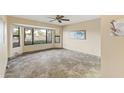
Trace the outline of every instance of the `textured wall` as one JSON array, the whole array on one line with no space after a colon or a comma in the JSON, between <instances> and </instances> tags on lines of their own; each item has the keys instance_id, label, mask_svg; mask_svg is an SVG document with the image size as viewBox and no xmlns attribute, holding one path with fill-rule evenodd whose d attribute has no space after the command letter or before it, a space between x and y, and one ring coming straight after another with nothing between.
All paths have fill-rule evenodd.
<instances>
[{"instance_id":1,"label":"textured wall","mask_svg":"<svg viewBox=\"0 0 124 93\"><path fill-rule=\"evenodd\" d=\"M115 37L110 35L110 33L111 29L110 31L111 26L110 22L113 20L124 20L124 16L117 16L113 15L115 16L102 16L101 21L101 31L102 37L101 42L102 46L101 50L102 48L101 52L102 50L102 73L103 77L124 77L124 37Z\"/></svg>"},{"instance_id":2,"label":"textured wall","mask_svg":"<svg viewBox=\"0 0 124 93\"><path fill-rule=\"evenodd\" d=\"M100 47L101 43L100 28L100 19L94 19L96 20L92 20L83 22L76 24L68 25L63 27L63 47L68 49L75 50L86 53L95 55L100 56L101 54L101 50L100 52L101 48L101 45ZM86 30L86 40L77 40L69 38L68 32L71 31L75 31L77 30Z\"/></svg>"}]
</instances>

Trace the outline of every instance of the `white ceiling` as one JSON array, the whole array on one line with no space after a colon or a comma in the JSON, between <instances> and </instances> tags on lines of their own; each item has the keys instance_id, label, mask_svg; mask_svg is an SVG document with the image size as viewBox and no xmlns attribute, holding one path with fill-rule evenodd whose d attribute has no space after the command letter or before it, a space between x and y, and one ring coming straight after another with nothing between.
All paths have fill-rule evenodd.
<instances>
[{"instance_id":1,"label":"white ceiling","mask_svg":"<svg viewBox=\"0 0 124 93\"><path fill-rule=\"evenodd\" d=\"M67 18L71 20L69 21L64 21L61 23L56 22L58 21L50 22L49 22L51 19L47 17L56 17L56 15L12 15L15 17L23 18L32 20L44 22L52 24L61 25L66 25L70 24L77 23L85 21L99 18L101 16L95 15L64 15L65 17L63 18Z\"/></svg>"}]
</instances>

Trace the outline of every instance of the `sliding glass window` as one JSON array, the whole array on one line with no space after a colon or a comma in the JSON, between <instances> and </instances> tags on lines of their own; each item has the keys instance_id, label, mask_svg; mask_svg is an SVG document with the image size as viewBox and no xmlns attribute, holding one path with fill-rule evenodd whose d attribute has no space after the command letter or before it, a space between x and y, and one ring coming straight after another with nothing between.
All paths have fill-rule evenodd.
<instances>
[{"instance_id":1,"label":"sliding glass window","mask_svg":"<svg viewBox=\"0 0 124 93\"><path fill-rule=\"evenodd\" d=\"M33 43L33 28L24 28L24 44L27 45L32 45Z\"/></svg>"},{"instance_id":2,"label":"sliding glass window","mask_svg":"<svg viewBox=\"0 0 124 93\"><path fill-rule=\"evenodd\" d=\"M13 30L13 48L21 46L20 45L20 27L19 26L15 26Z\"/></svg>"},{"instance_id":3,"label":"sliding glass window","mask_svg":"<svg viewBox=\"0 0 124 93\"><path fill-rule=\"evenodd\" d=\"M35 28L34 31L34 40L33 44L45 44L46 42L46 29Z\"/></svg>"},{"instance_id":4,"label":"sliding glass window","mask_svg":"<svg viewBox=\"0 0 124 93\"><path fill-rule=\"evenodd\" d=\"M30 45L39 44L43 44L52 43L52 36L53 30L49 29L37 28L32 28L24 27L24 45Z\"/></svg>"}]
</instances>

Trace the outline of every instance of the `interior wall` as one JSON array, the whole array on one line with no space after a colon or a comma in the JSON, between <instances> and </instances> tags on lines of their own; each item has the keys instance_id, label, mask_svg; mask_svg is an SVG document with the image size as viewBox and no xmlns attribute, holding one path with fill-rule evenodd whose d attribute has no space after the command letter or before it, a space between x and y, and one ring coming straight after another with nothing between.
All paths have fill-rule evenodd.
<instances>
[{"instance_id":1,"label":"interior wall","mask_svg":"<svg viewBox=\"0 0 124 93\"><path fill-rule=\"evenodd\" d=\"M102 74L103 76L101 77L124 77L124 37L119 37L111 36L110 34L111 28L110 30L111 26L110 22L113 20L124 20L124 16L117 16L113 15L115 16L102 16L101 19L101 23L102 39L101 38L102 45L101 49L102 53Z\"/></svg>"},{"instance_id":2,"label":"interior wall","mask_svg":"<svg viewBox=\"0 0 124 93\"><path fill-rule=\"evenodd\" d=\"M1 20L0 25L0 77L4 77L4 75L7 63L7 58L8 54L7 53L7 28L6 30L7 26L7 23L6 16L0 16L0 22Z\"/></svg>"},{"instance_id":3,"label":"interior wall","mask_svg":"<svg viewBox=\"0 0 124 93\"><path fill-rule=\"evenodd\" d=\"M30 20L19 18L8 16L7 15L7 19L8 25L7 24L8 30L8 38L9 44L8 49L9 53L8 53L10 58L11 57L12 57L18 53L19 54L24 53L22 52L27 52L40 50L50 48L62 48L62 27L55 25L50 24L42 22L34 21L35 20ZM56 34L61 36L61 43L44 44L40 44L34 45L24 46L24 41L23 43L24 39L24 32L22 28L21 31L21 41L22 39L21 45L20 47L14 48L12 46L12 33L14 24L28 25L32 26L45 27L52 28L56 30Z\"/></svg>"},{"instance_id":4,"label":"interior wall","mask_svg":"<svg viewBox=\"0 0 124 93\"><path fill-rule=\"evenodd\" d=\"M65 26L63 28L64 31L63 36L64 34L63 42L63 46L64 48L68 48L74 50L76 50L84 52L91 54L101 55L100 54L100 48L101 50L102 71L102 77L124 77L124 38L122 37L116 37L110 36L110 30L111 26L110 22L114 19L115 20L124 20L124 16L102 16L100 21L100 19L90 21L82 22L82 23ZM8 26L8 50L11 50L11 45L10 38L12 29L12 24L15 23L27 24L39 26L43 26L54 27L58 28L62 30L63 29L57 26L46 24L29 20L21 19L8 16L7 18L8 23L7 28ZM67 36L66 32L75 30L86 30L87 32L87 40L79 41L74 40L70 40ZM3 61L0 60L0 74L3 75L6 64L6 62L5 60ZM101 31L101 43L100 42L100 29ZM9 56L11 56L11 51L9 51ZM4 57L7 57L7 53L5 52L1 52L4 53L5 53L6 56ZM89 42L93 42L91 44L87 43ZM29 45L26 50L30 47L31 48ZM101 24L101 30L100 27L100 22ZM40 46L38 47L41 49L42 49ZM101 44L101 48L100 45L100 43ZM56 44L55 46L57 46ZM81 46L78 46L79 45ZM90 48L91 47L93 48Z\"/></svg>"},{"instance_id":5,"label":"interior wall","mask_svg":"<svg viewBox=\"0 0 124 93\"><path fill-rule=\"evenodd\" d=\"M75 24L69 25L63 27L63 46L64 48L78 51L94 55L100 56L101 54L101 46L99 45L101 45L100 41L101 43L100 28L100 19L93 19L95 20L91 20ZM79 30L86 30L86 40L79 40L71 39L69 36L69 32L72 31L76 31Z\"/></svg>"}]
</instances>

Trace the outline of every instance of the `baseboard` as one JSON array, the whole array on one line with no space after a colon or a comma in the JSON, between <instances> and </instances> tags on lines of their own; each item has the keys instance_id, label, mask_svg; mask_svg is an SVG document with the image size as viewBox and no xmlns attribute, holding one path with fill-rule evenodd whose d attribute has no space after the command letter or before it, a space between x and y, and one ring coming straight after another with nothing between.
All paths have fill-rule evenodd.
<instances>
[{"instance_id":1,"label":"baseboard","mask_svg":"<svg viewBox=\"0 0 124 93\"><path fill-rule=\"evenodd\" d=\"M9 56L8 61L13 59L22 55L24 53L20 53L22 54L19 54L15 56L10 57Z\"/></svg>"},{"instance_id":2,"label":"baseboard","mask_svg":"<svg viewBox=\"0 0 124 93\"><path fill-rule=\"evenodd\" d=\"M22 53L24 54L28 54L37 53L38 52L51 50L56 49L64 49L62 48L50 48L46 49L38 50L26 52Z\"/></svg>"},{"instance_id":3,"label":"baseboard","mask_svg":"<svg viewBox=\"0 0 124 93\"><path fill-rule=\"evenodd\" d=\"M23 52L23 53L16 56L10 57L9 56L8 60L16 59L15 58L23 55L36 53L38 52L51 50L56 49L65 49L63 48L48 48L48 49L36 50L35 51Z\"/></svg>"},{"instance_id":4,"label":"baseboard","mask_svg":"<svg viewBox=\"0 0 124 93\"><path fill-rule=\"evenodd\" d=\"M90 55L97 56L99 58L101 58L101 56L99 55L88 53L77 50L73 49L66 48L62 48L64 49L72 51L78 52Z\"/></svg>"}]
</instances>

